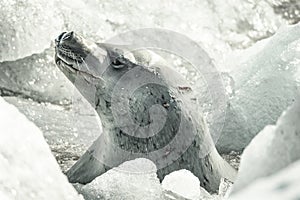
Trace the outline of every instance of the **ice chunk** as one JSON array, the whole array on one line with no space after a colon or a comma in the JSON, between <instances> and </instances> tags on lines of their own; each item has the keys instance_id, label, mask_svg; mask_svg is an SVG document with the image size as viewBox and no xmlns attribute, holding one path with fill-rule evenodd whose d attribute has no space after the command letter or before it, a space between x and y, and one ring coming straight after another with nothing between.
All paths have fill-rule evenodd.
<instances>
[{"instance_id":1,"label":"ice chunk","mask_svg":"<svg viewBox=\"0 0 300 200\"><path fill-rule=\"evenodd\" d=\"M75 90L74 86L70 83L57 67L54 62L54 50L52 49L48 49L42 53L33 55L14 61L9 61L0 63L0 96L17 96L25 98L29 98L34 100L38 102L50 102L54 104L68 104L76 94L74 91Z\"/></svg>"},{"instance_id":2,"label":"ice chunk","mask_svg":"<svg viewBox=\"0 0 300 200\"><path fill-rule=\"evenodd\" d=\"M253 182L247 187L236 193L229 199L232 200L242 200L247 199L264 200L268 199L277 200L292 200L299 199L300 193L300 177L299 173L300 169L300 161L296 161L298 162L294 163L275 174L272 175L272 176L259 179Z\"/></svg>"},{"instance_id":3,"label":"ice chunk","mask_svg":"<svg viewBox=\"0 0 300 200\"><path fill-rule=\"evenodd\" d=\"M1 1L0 12L0 62L4 61L15 60L32 54L41 52L50 45L51 42L56 36L60 32L63 22L60 18L55 15L53 1L50 2L46 0L7 0L5 1Z\"/></svg>"},{"instance_id":4,"label":"ice chunk","mask_svg":"<svg viewBox=\"0 0 300 200\"><path fill-rule=\"evenodd\" d=\"M130 200L155 200L164 199L163 192L162 188L156 174L156 166L152 161L145 159L140 158L132 161L128 161L98 177L92 182L88 184L83 186L77 185L78 191L84 196L86 200L107 199L114 199L119 200L123 199Z\"/></svg>"},{"instance_id":5,"label":"ice chunk","mask_svg":"<svg viewBox=\"0 0 300 200\"><path fill-rule=\"evenodd\" d=\"M73 200L82 199L68 182L66 177L61 172L59 167L43 137L40 130L14 107L0 98L0 165L0 196L4 196L8 199L31 199L44 200L51 199L64 200L68 199Z\"/></svg>"},{"instance_id":6,"label":"ice chunk","mask_svg":"<svg viewBox=\"0 0 300 200\"><path fill-rule=\"evenodd\" d=\"M248 59L241 63L237 62L231 73L234 81L234 92L229 102L226 114L226 122L217 144L219 150L226 152L243 150L245 146L249 143L254 136L268 124L274 124L280 115L296 98L300 93L300 81L299 77L300 71L300 53L299 49L300 43L300 24L284 28L271 38L261 44L254 45L249 51L244 51L245 54L249 53ZM230 60L238 61L235 57Z\"/></svg>"},{"instance_id":7,"label":"ice chunk","mask_svg":"<svg viewBox=\"0 0 300 200\"><path fill-rule=\"evenodd\" d=\"M300 123L299 125L300 117L300 101L297 101L294 105L289 108L286 112L284 112L277 122L276 126L268 126L256 136L246 148L243 154L242 154L240 167L238 177L233 188L233 192L235 192L242 189L256 180L256 179L274 174L296 160L300 159Z\"/></svg>"},{"instance_id":8,"label":"ice chunk","mask_svg":"<svg viewBox=\"0 0 300 200\"><path fill-rule=\"evenodd\" d=\"M48 103L39 103L32 100L16 97L5 97L6 101L16 106L28 119L32 121L41 129L46 140L58 161L62 170L65 171L69 169L74 163L86 150L93 141L99 136L102 131L98 116L96 116L94 109L85 101L82 99L73 99L72 106L65 106L55 105Z\"/></svg>"},{"instance_id":9,"label":"ice chunk","mask_svg":"<svg viewBox=\"0 0 300 200\"><path fill-rule=\"evenodd\" d=\"M162 182L162 186L165 194L168 194L168 192L172 192L173 194L177 194L181 197L185 199L194 200L220 200L224 197L228 190L228 188L232 185L224 180L223 178L221 181L219 190L219 194L209 194L204 188L200 187L200 180L189 171L184 169L177 171L173 172L166 176Z\"/></svg>"},{"instance_id":10,"label":"ice chunk","mask_svg":"<svg viewBox=\"0 0 300 200\"><path fill-rule=\"evenodd\" d=\"M180 170L178 171L172 172L172 173L166 176L162 182L162 187L166 190L172 191L175 193L180 195L185 198L190 199L201 199L200 183L199 179L190 172L191 171L185 170Z\"/></svg>"}]
</instances>

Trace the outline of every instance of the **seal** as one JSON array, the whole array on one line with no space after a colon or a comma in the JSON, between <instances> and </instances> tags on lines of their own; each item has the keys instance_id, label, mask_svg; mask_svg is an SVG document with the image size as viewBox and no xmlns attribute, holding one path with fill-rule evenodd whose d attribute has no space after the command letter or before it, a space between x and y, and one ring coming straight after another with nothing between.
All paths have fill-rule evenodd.
<instances>
[{"instance_id":1,"label":"seal","mask_svg":"<svg viewBox=\"0 0 300 200\"><path fill-rule=\"evenodd\" d=\"M218 154L201 113L196 111L197 104L192 100L192 89L175 73L171 69L165 60L153 52L148 50L131 51L128 47L106 44L95 43L84 38L73 32L62 32L55 41L55 62L60 69L95 109L101 120L103 131L98 138L72 167L66 174L70 182L86 184L113 167L116 167L125 161L141 157L152 160L156 165L158 169L157 173L160 180L163 180L164 176L176 170L185 169L189 170L199 178L201 186L211 192L216 192L222 177L234 181L237 172Z\"/></svg>"}]
</instances>

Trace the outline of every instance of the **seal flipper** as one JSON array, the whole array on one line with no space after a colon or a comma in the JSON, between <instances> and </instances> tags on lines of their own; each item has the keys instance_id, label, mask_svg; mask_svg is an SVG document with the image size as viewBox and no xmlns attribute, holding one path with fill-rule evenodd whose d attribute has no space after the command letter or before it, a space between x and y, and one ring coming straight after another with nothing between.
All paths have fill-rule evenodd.
<instances>
[{"instance_id":1,"label":"seal flipper","mask_svg":"<svg viewBox=\"0 0 300 200\"><path fill-rule=\"evenodd\" d=\"M110 167L101 162L100 161L99 157L94 156L95 151L98 147L102 152L100 156L104 154L105 153L103 148L106 148L107 139L106 141L103 137L103 132L94 142L91 146L80 158L67 172L66 174L69 180L69 182L73 183L77 183L86 184L92 181L97 177L104 173L110 169Z\"/></svg>"},{"instance_id":2,"label":"seal flipper","mask_svg":"<svg viewBox=\"0 0 300 200\"><path fill-rule=\"evenodd\" d=\"M85 184L89 183L95 179L95 177L97 177L109 170L110 168L106 166L93 156L91 152L90 151L86 151L83 156L81 156L79 160L68 170L66 174L70 183L78 183Z\"/></svg>"},{"instance_id":3,"label":"seal flipper","mask_svg":"<svg viewBox=\"0 0 300 200\"><path fill-rule=\"evenodd\" d=\"M111 139L105 134L105 130L94 142L91 146L80 158L66 173L69 182L73 183L77 183L86 184L91 182L97 177L101 175L111 169L118 166L124 162L137 158L138 156L129 155L125 156L119 152L117 152L117 148L109 141Z\"/></svg>"}]
</instances>

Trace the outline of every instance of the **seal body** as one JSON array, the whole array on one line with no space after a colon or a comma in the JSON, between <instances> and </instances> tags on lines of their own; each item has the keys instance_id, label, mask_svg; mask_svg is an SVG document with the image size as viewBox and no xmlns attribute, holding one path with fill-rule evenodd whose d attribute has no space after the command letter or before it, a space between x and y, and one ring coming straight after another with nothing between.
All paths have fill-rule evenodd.
<instances>
[{"instance_id":1,"label":"seal body","mask_svg":"<svg viewBox=\"0 0 300 200\"><path fill-rule=\"evenodd\" d=\"M175 72L171 70L163 59L148 50L138 51L128 51L128 48L105 44L97 44L84 39L73 32L61 34L56 40L56 47L55 61L57 65L96 110L102 122L103 132L80 159L75 163L67 173L70 182L88 183L106 171L121 164L122 162L140 157L144 157L153 161L158 169L157 173L160 180L166 175L173 171L186 168L199 178L201 185L209 191L214 192L218 190L221 177L234 181L236 171L226 162L220 156L216 150L201 113L196 110L197 104L193 101L191 89Z\"/></svg>"}]
</instances>

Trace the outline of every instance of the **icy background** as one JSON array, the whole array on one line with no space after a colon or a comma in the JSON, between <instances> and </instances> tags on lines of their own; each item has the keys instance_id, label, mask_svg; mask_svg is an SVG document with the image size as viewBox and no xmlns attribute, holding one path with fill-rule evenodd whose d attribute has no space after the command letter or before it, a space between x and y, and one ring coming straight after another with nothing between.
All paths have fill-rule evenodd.
<instances>
[{"instance_id":1,"label":"icy background","mask_svg":"<svg viewBox=\"0 0 300 200\"><path fill-rule=\"evenodd\" d=\"M77 195L59 171L53 157L45 149L50 148L64 173L79 158L101 132L99 120L93 110L56 67L53 60L53 40L62 31L73 30L95 41L102 42L122 32L140 28L164 28L186 35L198 43L207 51L213 62L224 76L224 81L229 99L226 115L226 121L221 137L218 141L217 146L221 153L234 167L238 168L241 152L250 143L242 157L241 171L234 194L234 199L240 199L253 193L257 194L256 198L264 199L271 196L274 190L282 195L280 199L292 199L299 194L299 163L286 168L288 164L296 161L300 154L299 149L283 148L287 154L275 159L268 151L273 152L273 148L284 143L290 144L293 140L280 138L273 142L272 137L277 137L278 129L284 129L286 134L300 132L296 127L285 130L285 124L299 118L293 117L289 120L280 115L296 100L299 93L300 79L300 25L300 2L296 0L213 0L193 1L167 0L163 1L129 0L122 1L102 0L89 1L85 0L56 0L52 1L38 0L3 0L0 4L0 94L5 100L0 99L0 199L34 199L31 194L35 194L37 199L46 199L57 191L57 199L66 199L65 194ZM222 199L229 184L224 181L218 194L210 195L200 188L196 178L187 171L180 171L167 178L160 185L155 174L127 174L123 171L113 169L86 186L75 186L87 199L117 199L122 195L128 199L215 199ZM177 58L168 59L190 77L196 76L189 71L188 64ZM125 163L121 167L134 167L141 163L146 164L140 170L153 167L151 162L143 159ZM55 183L41 183L48 173L53 173L53 177L59 177ZM246 168L254 164L252 159L262 162L253 173ZM282 186L277 188L263 187L274 181ZM27 120L11 106L6 101L18 108L35 126ZM267 159L275 168L262 167ZM264 127L277 122L277 127L263 129ZM299 105L291 108L299 116ZM49 148L43 140L38 134L43 134ZM27 169L37 169L38 173L34 173ZM21 189L23 185L28 185L28 190ZM290 155L293 159L282 160ZM46 153L36 154L38 150ZM24 152L16 153L23 148ZM264 180L256 180L263 176ZM26 129L27 124L32 128ZM144 189L141 185L148 185ZM184 189L182 182L186 183Z\"/></svg>"}]
</instances>

